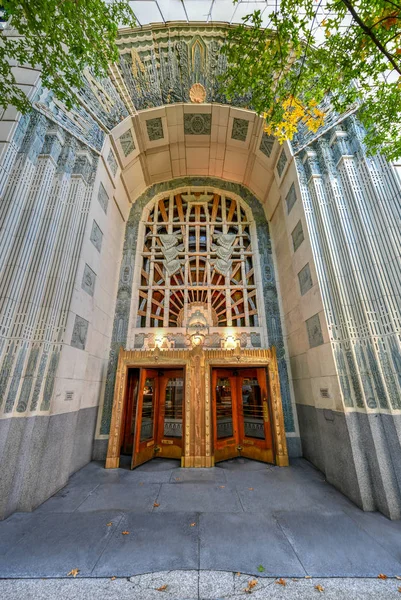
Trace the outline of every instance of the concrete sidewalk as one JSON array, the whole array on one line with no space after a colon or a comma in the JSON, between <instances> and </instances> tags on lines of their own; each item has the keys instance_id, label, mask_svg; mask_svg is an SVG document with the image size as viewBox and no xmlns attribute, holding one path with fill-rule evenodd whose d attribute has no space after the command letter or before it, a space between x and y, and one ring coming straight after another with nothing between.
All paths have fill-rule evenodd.
<instances>
[{"instance_id":1,"label":"concrete sidewalk","mask_svg":"<svg viewBox=\"0 0 401 600\"><path fill-rule=\"evenodd\" d=\"M68 485L32 513L19 513L0 523L0 578L65 578L72 569L79 569L78 578L125 578L152 572L183 571L202 575L202 571L240 572L263 579L281 577L303 579L298 586L285 586L286 593L310 584L303 578L372 577L376 585L387 583L375 580L381 572L390 577L401 576L401 521L390 521L379 513L364 513L324 480L324 476L303 459L294 460L290 468L279 468L243 459L227 461L212 469L181 469L176 461L157 459L133 471L126 468L106 471L100 463L91 463L72 477ZM83 586L90 592L91 586L109 584L84 582ZM279 594L280 585L271 585L269 593ZM125 586L124 579L118 585ZM20 584L7 582L11 586Z\"/></svg>"}]
</instances>

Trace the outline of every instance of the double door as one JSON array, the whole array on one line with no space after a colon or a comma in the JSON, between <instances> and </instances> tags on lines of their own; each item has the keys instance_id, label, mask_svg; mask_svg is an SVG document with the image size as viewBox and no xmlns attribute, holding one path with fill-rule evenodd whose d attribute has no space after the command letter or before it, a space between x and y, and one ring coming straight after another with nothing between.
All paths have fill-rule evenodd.
<instances>
[{"instance_id":1,"label":"double door","mask_svg":"<svg viewBox=\"0 0 401 600\"><path fill-rule=\"evenodd\" d=\"M216 462L239 456L242 456L265 462L274 463L274 458L266 368L251 368L249 369L213 369L212 374L212 387L214 418L214 457Z\"/></svg>"},{"instance_id":2,"label":"double door","mask_svg":"<svg viewBox=\"0 0 401 600\"><path fill-rule=\"evenodd\" d=\"M131 467L133 468L155 457L175 458L180 459L182 455L182 442L184 395L184 374L183 369L171 369L161 370L142 368L139 374L134 430L133 450Z\"/></svg>"}]
</instances>

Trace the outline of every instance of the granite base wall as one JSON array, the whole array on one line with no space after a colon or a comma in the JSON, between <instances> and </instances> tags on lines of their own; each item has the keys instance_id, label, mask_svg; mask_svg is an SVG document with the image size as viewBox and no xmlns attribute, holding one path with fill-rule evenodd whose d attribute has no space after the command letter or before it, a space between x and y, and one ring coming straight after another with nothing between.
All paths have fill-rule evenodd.
<instances>
[{"instance_id":1,"label":"granite base wall","mask_svg":"<svg viewBox=\"0 0 401 600\"><path fill-rule=\"evenodd\" d=\"M74 412L50 416L17 417L0 420L0 519L4 519L15 511L31 511L47 499L66 484L70 475L81 468L91 460L94 435L98 408L94 407Z\"/></svg>"},{"instance_id":2,"label":"granite base wall","mask_svg":"<svg viewBox=\"0 0 401 600\"><path fill-rule=\"evenodd\" d=\"M378 510L391 519L401 519L401 415L388 415L355 413L344 413L297 404L297 410L303 451L303 455L307 459L326 475L327 480L365 511Z\"/></svg>"}]
</instances>

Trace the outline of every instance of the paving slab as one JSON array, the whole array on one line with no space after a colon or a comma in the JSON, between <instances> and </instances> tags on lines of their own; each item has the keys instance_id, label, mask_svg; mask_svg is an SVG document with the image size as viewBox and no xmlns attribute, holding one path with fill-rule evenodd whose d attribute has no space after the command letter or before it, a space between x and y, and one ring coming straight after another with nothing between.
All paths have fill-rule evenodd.
<instances>
[{"instance_id":1,"label":"paving slab","mask_svg":"<svg viewBox=\"0 0 401 600\"><path fill-rule=\"evenodd\" d=\"M209 468L179 468L172 471L169 482L172 483L199 483L206 482L208 483L213 482L226 484L227 480L226 473L223 469Z\"/></svg>"},{"instance_id":2,"label":"paving slab","mask_svg":"<svg viewBox=\"0 0 401 600\"><path fill-rule=\"evenodd\" d=\"M78 512L89 512L101 510L119 510L124 511L151 512L160 490L160 484L153 484L137 482L135 483L121 483L115 484L109 483L99 485L80 505L77 509Z\"/></svg>"},{"instance_id":3,"label":"paving slab","mask_svg":"<svg viewBox=\"0 0 401 600\"><path fill-rule=\"evenodd\" d=\"M107 547L92 574L96 577L113 576L127 576L164 570L185 569L193 570L199 568L198 531L199 527L197 515L193 513L187 513L142 514L130 513L124 515L110 543ZM124 530L130 533L123 534Z\"/></svg>"},{"instance_id":4,"label":"paving slab","mask_svg":"<svg viewBox=\"0 0 401 600\"><path fill-rule=\"evenodd\" d=\"M205 483L196 483L176 482L173 484L162 484L159 496L157 501L160 505L156 511L163 512L187 511L223 513L228 512L242 512L243 510L235 488L229 486L225 483L219 484L211 483L206 485Z\"/></svg>"},{"instance_id":5,"label":"paving slab","mask_svg":"<svg viewBox=\"0 0 401 600\"><path fill-rule=\"evenodd\" d=\"M269 519L263 515L246 513L234 514L223 513L225 514L201 514L200 519L200 569L212 570L237 571L252 574L259 574L258 568L263 567L263 576L303 576L307 574L301 563L281 529L273 519Z\"/></svg>"},{"instance_id":6,"label":"paving slab","mask_svg":"<svg viewBox=\"0 0 401 600\"><path fill-rule=\"evenodd\" d=\"M309 511L296 511L276 513L276 517L281 527L309 575L327 577L376 577L380 573L395 576L400 574L401 564L348 516L343 512L323 512Z\"/></svg>"},{"instance_id":7,"label":"paving slab","mask_svg":"<svg viewBox=\"0 0 401 600\"><path fill-rule=\"evenodd\" d=\"M56 512L74 512L90 495L99 485L96 481L92 481L88 482L80 482L80 484L68 485L63 488L48 500L41 505L35 510L36 514Z\"/></svg>"},{"instance_id":8,"label":"paving slab","mask_svg":"<svg viewBox=\"0 0 401 600\"><path fill-rule=\"evenodd\" d=\"M33 517L32 513L15 513L6 520L0 522L0 555L3 555L10 551L22 538L32 533L32 531L43 526L45 519L45 515L38 515Z\"/></svg>"},{"instance_id":9,"label":"paving slab","mask_svg":"<svg viewBox=\"0 0 401 600\"><path fill-rule=\"evenodd\" d=\"M88 514L72 513L60 513L43 516L39 527L34 527L25 535L5 554L0 557L0 577L4 578L60 577L66 577L71 570L76 568L80 570L79 576L90 576L92 570L102 553L121 519L121 515L113 511L107 511Z\"/></svg>"}]
</instances>

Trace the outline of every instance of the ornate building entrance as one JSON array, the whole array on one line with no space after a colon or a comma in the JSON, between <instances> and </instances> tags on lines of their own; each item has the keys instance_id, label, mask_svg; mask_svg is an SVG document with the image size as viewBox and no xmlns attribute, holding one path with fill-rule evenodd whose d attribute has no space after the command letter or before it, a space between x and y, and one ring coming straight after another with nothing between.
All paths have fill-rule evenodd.
<instances>
[{"instance_id":1,"label":"ornate building entrance","mask_svg":"<svg viewBox=\"0 0 401 600\"><path fill-rule=\"evenodd\" d=\"M276 357L274 348L267 350L208 350L196 345L190 350L120 351L106 464L106 468L118 468L121 452L132 453L132 468L154 457L180 458L183 467L211 467L218 461L241 455L281 466L288 466L288 460Z\"/></svg>"}]
</instances>

